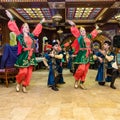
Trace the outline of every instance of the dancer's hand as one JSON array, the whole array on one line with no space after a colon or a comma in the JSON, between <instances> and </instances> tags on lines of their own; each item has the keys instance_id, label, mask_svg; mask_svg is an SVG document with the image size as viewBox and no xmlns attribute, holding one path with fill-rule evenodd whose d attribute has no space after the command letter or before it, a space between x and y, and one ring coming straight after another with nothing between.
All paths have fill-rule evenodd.
<instances>
[{"instance_id":1,"label":"dancer's hand","mask_svg":"<svg viewBox=\"0 0 120 120\"><path fill-rule=\"evenodd\" d=\"M50 67L49 66L45 66L47 67L45 68L49 70Z\"/></svg>"},{"instance_id":2,"label":"dancer's hand","mask_svg":"<svg viewBox=\"0 0 120 120\"><path fill-rule=\"evenodd\" d=\"M5 10L6 12L7 17L8 16L10 20L13 20L13 17L11 13L7 10Z\"/></svg>"},{"instance_id":3,"label":"dancer's hand","mask_svg":"<svg viewBox=\"0 0 120 120\"><path fill-rule=\"evenodd\" d=\"M45 18L43 18L40 22L41 24L45 22Z\"/></svg>"},{"instance_id":4,"label":"dancer's hand","mask_svg":"<svg viewBox=\"0 0 120 120\"><path fill-rule=\"evenodd\" d=\"M48 55L52 57L56 56L52 53L50 54Z\"/></svg>"},{"instance_id":5,"label":"dancer's hand","mask_svg":"<svg viewBox=\"0 0 120 120\"><path fill-rule=\"evenodd\" d=\"M99 34L102 33L102 30L97 30Z\"/></svg>"},{"instance_id":6,"label":"dancer's hand","mask_svg":"<svg viewBox=\"0 0 120 120\"><path fill-rule=\"evenodd\" d=\"M75 23L73 21L69 20L66 21L72 26L75 26Z\"/></svg>"},{"instance_id":7,"label":"dancer's hand","mask_svg":"<svg viewBox=\"0 0 120 120\"><path fill-rule=\"evenodd\" d=\"M96 23L95 28L97 30L99 30L99 27Z\"/></svg>"},{"instance_id":8,"label":"dancer's hand","mask_svg":"<svg viewBox=\"0 0 120 120\"><path fill-rule=\"evenodd\" d=\"M72 57L76 57L78 55L74 55L73 53Z\"/></svg>"},{"instance_id":9,"label":"dancer's hand","mask_svg":"<svg viewBox=\"0 0 120 120\"><path fill-rule=\"evenodd\" d=\"M101 64L103 61L104 60L100 57L98 57L98 58Z\"/></svg>"},{"instance_id":10,"label":"dancer's hand","mask_svg":"<svg viewBox=\"0 0 120 120\"><path fill-rule=\"evenodd\" d=\"M72 40L70 40L69 42L71 45L72 41Z\"/></svg>"},{"instance_id":11,"label":"dancer's hand","mask_svg":"<svg viewBox=\"0 0 120 120\"><path fill-rule=\"evenodd\" d=\"M95 28L98 32L98 33L102 33L102 30L100 30L98 25L96 23Z\"/></svg>"}]
</instances>

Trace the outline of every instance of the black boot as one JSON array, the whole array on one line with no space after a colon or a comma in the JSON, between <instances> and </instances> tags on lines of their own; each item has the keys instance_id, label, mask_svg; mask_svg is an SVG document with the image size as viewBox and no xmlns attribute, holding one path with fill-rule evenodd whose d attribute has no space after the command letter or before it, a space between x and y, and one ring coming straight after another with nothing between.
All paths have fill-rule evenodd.
<instances>
[{"instance_id":1,"label":"black boot","mask_svg":"<svg viewBox=\"0 0 120 120\"><path fill-rule=\"evenodd\" d=\"M115 70L113 70L111 83L110 86L111 88L116 89L116 87L114 85L115 81L119 74L119 72Z\"/></svg>"},{"instance_id":2,"label":"black boot","mask_svg":"<svg viewBox=\"0 0 120 120\"><path fill-rule=\"evenodd\" d=\"M54 84L51 88L52 88L52 90L56 91L60 91L59 90Z\"/></svg>"},{"instance_id":3,"label":"black boot","mask_svg":"<svg viewBox=\"0 0 120 120\"><path fill-rule=\"evenodd\" d=\"M116 87L114 85L110 85L110 86L112 89L116 89Z\"/></svg>"},{"instance_id":4,"label":"black boot","mask_svg":"<svg viewBox=\"0 0 120 120\"><path fill-rule=\"evenodd\" d=\"M112 89L116 89L116 87L114 85L115 79L112 79L110 86Z\"/></svg>"},{"instance_id":5,"label":"black boot","mask_svg":"<svg viewBox=\"0 0 120 120\"><path fill-rule=\"evenodd\" d=\"M105 84L105 82L98 82L99 85L104 86Z\"/></svg>"}]
</instances>

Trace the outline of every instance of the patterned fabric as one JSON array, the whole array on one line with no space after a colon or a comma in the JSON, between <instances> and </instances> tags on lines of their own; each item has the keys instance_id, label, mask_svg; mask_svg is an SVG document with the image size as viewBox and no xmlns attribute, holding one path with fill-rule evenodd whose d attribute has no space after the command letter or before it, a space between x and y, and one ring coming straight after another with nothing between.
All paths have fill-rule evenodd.
<instances>
[{"instance_id":1,"label":"patterned fabric","mask_svg":"<svg viewBox=\"0 0 120 120\"><path fill-rule=\"evenodd\" d=\"M98 71L96 77L96 79L95 80L99 82L105 82L103 81L110 82L111 80L111 76L107 76L107 72L109 69L113 69L112 66L112 65L115 61L115 54L112 52L108 52L107 55L109 56L113 55L111 56L114 56L114 59L112 61L108 62L105 60L107 62L104 62L100 63L98 67ZM105 56L99 52L97 53L96 54L97 57L102 57L100 58L105 59ZM109 73L112 74L112 73L113 72Z\"/></svg>"},{"instance_id":2,"label":"patterned fabric","mask_svg":"<svg viewBox=\"0 0 120 120\"><path fill-rule=\"evenodd\" d=\"M89 62L93 62L93 59L89 59L91 58L90 55L90 47L92 46L88 45L87 45L88 46L88 50L89 51L83 49L82 51L82 49L78 51L77 56L74 60L73 63L76 64L87 64ZM85 44L85 42L82 36L81 35L78 39L79 47L80 45L79 49L82 48L87 48L86 45L87 44L90 44L90 35L88 35L89 40L88 38ZM88 55L87 53L88 52Z\"/></svg>"},{"instance_id":3,"label":"patterned fabric","mask_svg":"<svg viewBox=\"0 0 120 120\"><path fill-rule=\"evenodd\" d=\"M77 54L76 58L73 60L73 63L76 64L85 64L89 63L89 62L93 64L94 63L93 58L91 52L91 48L90 50L91 46L91 39L96 37L98 33L96 29L94 30L89 34L88 34L86 38L83 38L82 34L81 36L79 30L78 31L77 27L71 27L71 31L73 35L77 38L73 44L72 45L73 49L75 50L75 54Z\"/></svg>"},{"instance_id":4,"label":"patterned fabric","mask_svg":"<svg viewBox=\"0 0 120 120\"><path fill-rule=\"evenodd\" d=\"M37 62L35 58L35 53L32 53L31 59L29 60L28 61L28 57L30 50L26 50L26 51L23 50L19 56L18 57L18 58L15 65L17 67L27 67L31 65L35 65L36 67L37 63ZM25 42L23 38L23 34L19 34L21 35L17 36L18 41L19 41L22 46L23 49L26 48L27 48L27 44ZM32 38L32 40L31 49L35 47L33 39L34 38L33 34L29 34L30 38Z\"/></svg>"},{"instance_id":5,"label":"patterned fabric","mask_svg":"<svg viewBox=\"0 0 120 120\"><path fill-rule=\"evenodd\" d=\"M28 36L25 40L25 38L18 28L17 25L14 20L10 20L8 23L8 28L17 35L18 45L18 55L19 55L15 65L17 67L21 67L21 68L30 66L31 65L37 65L37 62L35 58L35 54L33 50L35 46L34 43L34 36L38 36L41 32L42 30L42 26L41 24L37 24L37 25L31 34L30 32ZM28 60L28 57L30 57L30 60Z\"/></svg>"},{"instance_id":6,"label":"patterned fabric","mask_svg":"<svg viewBox=\"0 0 120 120\"><path fill-rule=\"evenodd\" d=\"M63 71L62 64L62 60L60 59L56 59L49 56L50 55L46 53L45 56L45 57L48 61L48 64L50 68L49 69L48 82L48 86L51 86L56 84L56 83L55 77L56 79L55 75L57 76L61 76L60 75L62 76L58 78L60 79L56 82L58 83L58 82L61 83L65 80L63 80L62 71ZM62 53L60 52L57 54L59 55Z\"/></svg>"}]
</instances>

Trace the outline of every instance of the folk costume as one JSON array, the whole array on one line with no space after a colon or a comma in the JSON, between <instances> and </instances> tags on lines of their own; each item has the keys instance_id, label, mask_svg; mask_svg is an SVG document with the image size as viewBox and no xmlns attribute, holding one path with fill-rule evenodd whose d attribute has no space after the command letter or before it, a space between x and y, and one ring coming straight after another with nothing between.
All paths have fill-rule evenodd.
<instances>
[{"instance_id":1,"label":"folk costume","mask_svg":"<svg viewBox=\"0 0 120 120\"><path fill-rule=\"evenodd\" d=\"M97 77L96 75L96 80L99 84L100 85L104 85L106 81L107 82L110 82L110 86L111 88L116 89L116 87L114 85L116 79L119 75L118 68L116 64L115 66L116 62L115 57L116 57L114 53L112 51L108 50L106 51L106 55L104 55L100 52L99 52L95 55L98 57L96 58L101 57L103 61L102 64L101 62L98 68ZM107 41L105 41L104 44L107 43L109 45L111 45L111 42Z\"/></svg>"},{"instance_id":2,"label":"folk costume","mask_svg":"<svg viewBox=\"0 0 120 120\"><path fill-rule=\"evenodd\" d=\"M72 47L74 50L76 55L78 55L74 58L73 62L75 65L74 77L76 81L75 80L76 84L80 79L81 86L80 86L83 90L85 88L81 85L85 82L86 75L88 71L90 65L91 64L89 63L94 61L90 59L91 57L91 39L96 37L98 33L98 31L96 29L94 30L88 35L84 38L84 35L83 37L77 27L73 26L71 28L71 32L76 38L77 39L73 42ZM81 29L81 30L85 30L82 26ZM75 86L76 89L78 86Z\"/></svg>"},{"instance_id":3,"label":"folk costume","mask_svg":"<svg viewBox=\"0 0 120 120\"><path fill-rule=\"evenodd\" d=\"M48 83L47 83L49 87L51 87L53 90L58 91L57 85L61 79L61 81L63 81L62 68L62 59L63 55L62 55L61 51L57 51L53 50L50 52L55 55L53 56L49 56L51 55L47 53L46 52L45 57L47 60L47 61L49 68ZM55 41L53 41L53 46L57 44L59 44Z\"/></svg>"},{"instance_id":4,"label":"folk costume","mask_svg":"<svg viewBox=\"0 0 120 120\"><path fill-rule=\"evenodd\" d=\"M35 46L34 41L34 36L39 36L40 32L41 34L42 29L42 25L40 24L38 24L32 33L28 33L28 36L24 36L20 31L17 26L14 20L10 20L8 23L8 25L9 29L17 35L18 45L18 58L15 64L15 66L19 68L19 72L17 76L16 75L16 80L18 84L21 84L26 87L27 86L29 85L32 72L34 64L35 65L37 65L37 60L36 62L34 51L33 51ZM23 25L26 24L25 22Z\"/></svg>"}]
</instances>

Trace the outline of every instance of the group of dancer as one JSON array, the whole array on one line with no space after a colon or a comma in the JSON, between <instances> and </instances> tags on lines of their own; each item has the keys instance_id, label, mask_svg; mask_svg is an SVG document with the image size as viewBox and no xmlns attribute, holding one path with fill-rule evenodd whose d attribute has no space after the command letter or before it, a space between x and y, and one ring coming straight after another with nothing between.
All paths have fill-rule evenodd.
<instances>
[{"instance_id":1,"label":"group of dancer","mask_svg":"<svg viewBox=\"0 0 120 120\"><path fill-rule=\"evenodd\" d=\"M91 48L92 44L92 39L96 37L98 34L102 32L99 28L98 26L89 34L87 35L85 28L81 27L82 28L78 29L73 21L69 20L67 21L71 26L71 32L75 37L76 38L72 44L71 46L72 50L72 54L74 55L74 58L72 62L74 65L74 71L73 75L75 79L75 82L74 87L77 88L80 86L81 89L86 89L84 85L87 73L90 66L90 63L93 62L93 58L95 60L99 60L102 66L102 64L105 59L107 65L106 69L108 74L109 74L109 79L111 82L110 87L114 89L116 88L114 85L115 80L118 76L118 72L117 68L113 68L112 63L116 62L115 61L115 54L113 54L110 50L111 42L109 41L105 41L103 45L103 50L99 50L98 54L91 56L93 53ZM42 30L42 23L46 22L43 18L40 22L35 28L31 34L30 31L28 24L26 23L23 24L20 30L19 30L11 13L7 10L6 9L6 14L9 18L8 26L10 30L16 34L18 42L18 57L15 66L19 68L19 71L16 77L16 81L17 83L16 87L16 91L19 92L22 85L22 90L25 94L27 92L26 87L29 85L33 69L34 68L32 67L37 65L37 61L35 56L34 49L35 46L34 39L35 36L39 36ZM51 45L49 46L50 50L50 51L45 53L43 61L45 65L49 70L48 81L48 86L52 88L52 90L57 91L59 90L57 86L58 82L59 84L63 84L65 83L63 77L62 70L63 72L62 63L63 55L61 51L61 47L59 41L57 40L53 40ZM98 74L96 79L100 85L104 85L101 83L105 83L105 78L104 80L103 73L104 67L100 67L98 70ZM69 46L68 42L66 45Z\"/></svg>"}]
</instances>

